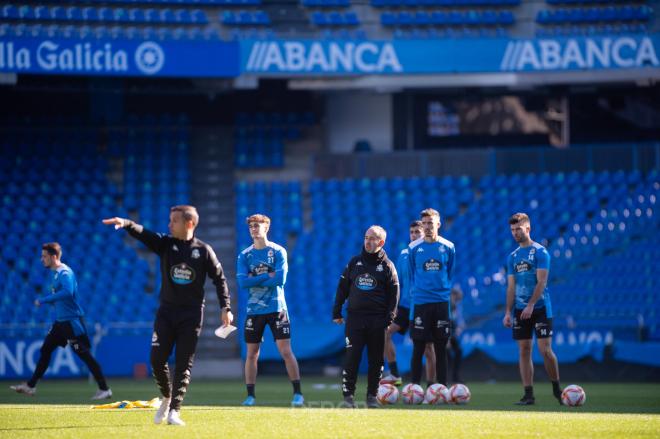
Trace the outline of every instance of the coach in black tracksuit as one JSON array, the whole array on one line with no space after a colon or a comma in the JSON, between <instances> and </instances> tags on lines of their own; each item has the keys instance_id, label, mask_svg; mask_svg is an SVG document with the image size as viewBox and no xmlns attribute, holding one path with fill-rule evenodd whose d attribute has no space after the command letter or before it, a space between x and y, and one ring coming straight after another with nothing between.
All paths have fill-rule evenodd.
<instances>
[{"instance_id":1,"label":"coach in black tracksuit","mask_svg":"<svg viewBox=\"0 0 660 439\"><path fill-rule=\"evenodd\" d=\"M367 346L368 366L367 406L371 408L377 407L376 394L383 366L385 331L395 317L399 294L399 286L397 274L394 264L390 261L383 249L386 237L386 231L381 226L372 226L366 231L362 253L350 260L341 277L337 289L333 313L333 321L338 324L345 323L341 313L344 302L348 299L346 326L346 353L342 375L342 390L344 397L344 407L355 407L354 398L358 369L364 347Z\"/></svg>"},{"instance_id":2,"label":"coach in black tracksuit","mask_svg":"<svg viewBox=\"0 0 660 439\"><path fill-rule=\"evenodd\" d=\"M214 282L222 313L221 319L225 325L231 323L230 296L222 267L211 247L193 236L199 218L196 209L191 206L175 206L171 208L169 228L171 235L157 234L130 220L121 218L104 219L104 224L112 224L126 229L129 234L143 243L160 257L161 282L160 303L154 324L154 332L152 336L151 363L156 381L165 400L169 399L169 411L179 411L190 380L190 375L197 343L202 327L204 302L204 284L207 276ZM176 349L174 383L171 387L167 360L176 344ZM161 415L168 413L164 408Z\"/></svg>"}]
</instances>

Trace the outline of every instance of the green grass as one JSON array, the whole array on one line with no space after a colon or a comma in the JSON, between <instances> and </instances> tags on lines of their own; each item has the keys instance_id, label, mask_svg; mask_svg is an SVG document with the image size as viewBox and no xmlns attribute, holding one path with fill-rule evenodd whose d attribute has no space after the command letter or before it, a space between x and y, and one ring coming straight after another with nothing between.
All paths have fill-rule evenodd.
<instances>
[{"instance_id":1,"label":"green grass","mask_svg":"<svg viewBox=\"0 0 660 439\"><path fill-rule=\"evenodd\" d=\"M584 384L588 402L581 408L562 407L552 398L549 383L536 384L537 405L529 407L518 407L511 404L521 396L520 383L468 383L472 393L472 400L467 406L404 406L400 404L377 410L346 410L330 408L341 399L339 389L329 387L338 381L311 377L304 380L303 390L311 408L295 409L288 408L292 389L285 378L260 378L257 387L257 408L243 408L238 406L244 397L244 385L238 381L192 381L181 415L188 424L184 429L165 425L157 426L152 424L153 410L91 410L89 398L96 388L88 382L45 380L40 383L37 396L29 397L12 393L6 388L11 382L3 382L0 391L0 437L86 438L171 437L184 435L188 437L297 438L350 437L425 438L440 437L544 437L563 438L660 437L660 384ZM159 395L155 384L149 381L112 380L113 401L124 400L149 399ZM364 396L364 387L359 386L357 396ZM319 388L313 384L323 384L326 388Z\"/></svg>"}]
</instances>

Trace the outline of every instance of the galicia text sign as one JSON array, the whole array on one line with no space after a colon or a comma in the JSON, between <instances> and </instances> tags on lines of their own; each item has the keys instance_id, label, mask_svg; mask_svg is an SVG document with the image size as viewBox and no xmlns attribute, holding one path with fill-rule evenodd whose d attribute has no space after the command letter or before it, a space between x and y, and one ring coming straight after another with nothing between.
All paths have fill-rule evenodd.
<instances>
[{"instance_id":1,"label":"galicia text sign","mask_svg":"<svg viewBox=\"0 0 660 439\"><path fill-rule=\"evenodd\" d=\"M233 77L239 75L238 56L238 43L225 42L122 40L68 39L4 38L0 40L0 72L13 73L87 75L124 76L199 77Z\"/></svg>"}]
</instances>

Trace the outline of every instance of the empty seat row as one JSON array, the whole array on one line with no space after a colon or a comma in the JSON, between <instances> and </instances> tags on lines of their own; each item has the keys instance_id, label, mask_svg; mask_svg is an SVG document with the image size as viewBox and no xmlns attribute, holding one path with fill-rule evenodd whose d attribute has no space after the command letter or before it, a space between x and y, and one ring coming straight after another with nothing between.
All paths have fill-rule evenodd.
<instances>
[{"instance_id":1,"label":"empty seat row","mask_svg":"<svg viewBox=\"0 0 660 439\"><path fill-rule=\"evenodd\" d=\"M399 13L385 12L381 14L381 22L384 26L405 25L438 25L442 26L449 25L453 26L492 25L512 25L515 21L514 17L511 12L507 11L498 12L494 11L489 11L479 12L475 11L467 12L446 12L438 11L430 12L422 11L412 12L404 11Z\"/></svg>"},{"instance_id":2,"label":"empty seat row","mask_svg":"<svg viewBox=\"0 0 660 439\"><path fill-rule=\"evenodd\" d=\"M1 9L0 18L7 20L40 21L106 22L144 24L150 23L161 24L205 24L209 22L205 12L199 9L151 9L135 8L127 9L123 8L97 7L90 6L83 8L75 6L68 7L58 6L38 6L34 7L30 5L6 5Z\"/></svg>"},{"instance_id":3,"label":"empty seat row","mask_svg":"<svg viewBox=\"0 0 660 439\"><path fill-rule=\"evenodd\" d=\"M653 10L647 6L627 6L619 7L609 6L602 8L595 7L591 8L580 8L548 10L543 10L539 11L536 17L536 22L542 24L551 24L568 22L579 23L613 22L624 21L647 21L653 16Z\"/></svg>"}]
</instances>

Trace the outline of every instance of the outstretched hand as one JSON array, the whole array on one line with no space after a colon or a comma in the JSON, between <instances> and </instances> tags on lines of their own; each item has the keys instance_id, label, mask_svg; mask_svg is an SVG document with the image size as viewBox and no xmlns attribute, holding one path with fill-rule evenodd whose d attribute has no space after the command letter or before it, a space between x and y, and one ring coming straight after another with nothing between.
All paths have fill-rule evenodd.
<instances>
[{"instance_id":1,"label":"outstretched hand","mask_svg":"<svg viewBox=\"0 0 660 439\"><path fill-rule=\"evenodd\" d=\"M118 217L114 217L112 218L102 219L103 224L110 225L114 225L116 230L117 229L122 228L125 226L126 220L122 218Z\"/></svg>"}]
</instances>

